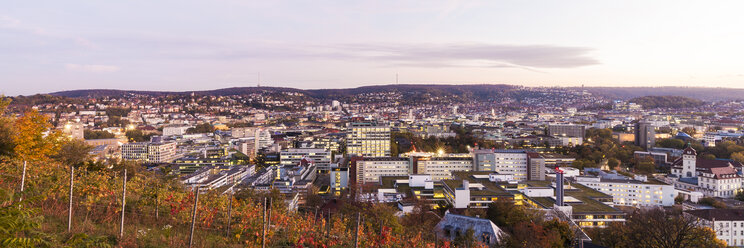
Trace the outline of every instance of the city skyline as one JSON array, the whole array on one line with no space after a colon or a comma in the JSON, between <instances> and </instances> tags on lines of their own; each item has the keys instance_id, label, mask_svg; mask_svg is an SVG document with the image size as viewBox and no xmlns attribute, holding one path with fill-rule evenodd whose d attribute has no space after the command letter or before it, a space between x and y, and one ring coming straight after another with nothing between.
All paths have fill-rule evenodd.
<instances>
[{"instance_id":1,"label":"city skyline","mask_svg":"<svg viewBox=\"0 0 744 248\"><path fill-rule=\"evenodd\" d=\"M440 1L421 6L414 2L381 2L363 1L345 5L326 2L254 2L222 1L205 4L186 2L85 3L87 2L48 2L44 4L22 2L6 4L0 14L0 50L4 55L0 62L0 94L23 95L80 89L107 89L173 91L190 91L258 85L269 86L308 89L331 88L350 88L369 85L402 84L506 84L530 86L696 86L744 88L744 75L736 66L744 53L738 46L744 39L736 30L744 21L736 12L742 3L732 2L716 5L665 1L649 3L641 1L614 3L578 1L568 3L530 2Z\"/></svg>"}]
</instances>

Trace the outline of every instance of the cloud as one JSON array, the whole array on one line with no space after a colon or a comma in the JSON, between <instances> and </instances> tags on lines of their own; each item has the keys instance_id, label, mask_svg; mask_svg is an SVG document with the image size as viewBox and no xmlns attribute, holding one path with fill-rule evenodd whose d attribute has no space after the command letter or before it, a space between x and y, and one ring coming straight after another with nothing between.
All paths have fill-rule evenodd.
<instances>
[{"instance_id":1,"label":"cloud","mask_svg":"<svg viewBox=\"0 0 744 248\"><path fill-rule=\"evenodd\" d=\"M27 24L18 19L8 16L0 15L0 31L8 31L24 35L30 35L31 37L54 41L52 43L70 42L80 47L91 48L95 48L96 46L93 42L83 37L50 31L45 28Z\"/></svg>"},{"instance_id":2,"label":"cloud","mask_svg":"<svg viewBox=\"0 0 744 248\"><path fill-rule=\"evenodd\" d=\"M225 46L216 51L212 50L206 54L209 58L218 60L247 59L314 59L360 61L375 63L385 66L396 66L437 68L446 67L519 68L534 71L547 68L572 68L599 64L600 62L588 54L593 50L585 47L578 47L543 45L508 45L469 43L430 44L403 43L369 44L358 43L354 44L320 45L305 45L300 47L287 44L264 44L253 44L250 48L242 49L238 46Z\"/></svg>"},{"instance_id":3,"label":"cloud","mask_svg":"<svg viewBox=\"0 0 744 248\"><path fill-rule=\"evenodd\" d=\"M97 65L93 64L89 65L81 64L65 64L65 69L70 70L68 71L89 72L103 73L106 72L115 72L120 70L120 67L116 66L106 65Z\"/></svg>"},{"instance_id":4,"label":"cloud","mask_svg":"<svg viewBox=\"0 0 744 248\"><path fill-rule=\"evenodd\" d=\"M581 47L573 47L542 45L502 45L490 44L463 43L459 44L354 44L342 45L340 48L367 59L379 61L385 61L395 64L406 64L412 66L420 65L424 67L431 64L437 64L442 66L463 67L508 67L533 68L571 68L599 64L597 60L586 54L592 49Z\"/></svg>"}]
</instances>

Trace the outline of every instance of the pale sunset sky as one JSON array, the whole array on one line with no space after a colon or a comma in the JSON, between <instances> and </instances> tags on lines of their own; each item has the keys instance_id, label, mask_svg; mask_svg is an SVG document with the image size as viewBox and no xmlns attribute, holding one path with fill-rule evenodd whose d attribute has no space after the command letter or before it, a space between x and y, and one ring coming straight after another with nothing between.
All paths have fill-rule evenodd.
<instances>
[{"instance_id":1,"label":"pale sunset sky","mask_svg":"<svg viewBox=\"0 0 744 248\"><path fill-rule=\"evenodd\" d=\"M744 87L744 1L448 1L378 1L252 1L224 0L202 1L28 1L0 2L0 95L22 95L79 89L109 89L191 91L256 85L260 74L261 85L302 88L345 88L369 85L394 84L397 73L401 84L456 84L499 83L532 86L665 86Z\"/></svg>"}]
</instances>

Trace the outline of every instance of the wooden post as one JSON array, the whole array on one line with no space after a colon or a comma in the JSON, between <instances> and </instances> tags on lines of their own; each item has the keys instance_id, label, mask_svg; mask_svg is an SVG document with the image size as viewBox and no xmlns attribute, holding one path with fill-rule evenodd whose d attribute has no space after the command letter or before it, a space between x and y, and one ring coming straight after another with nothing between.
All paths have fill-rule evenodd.
<instances>
[{"instance_id":1,"label":"wooden post","mask_svg":"<svg viewBox=\"0 0 744 248\"><path fill-rule=\"evenodd\" d=\"M156 211L155 213L156 219L157 220L159 220L159 194L156 190L155 196L156 200L155 198Z\"/></svg>"},{"instance_id":2,"label":"wooden post","mask_svg":"<svg viewBox=\"0 0 744 248\"><path fill-rule=\"evenodd\" d=\"M192 217L190 233L189 240L189 247L192 247L193 243L193 239L195 224L196 217L197 211L198 202L199 190L199 186L197 186L195 190L195 200L192 213Z\"/></svg>"},{"instance_id":3,"label":"wooden post","mask_svg":"<svg viewBox=\"0 0 744 248\"><path fill-rule=\"evenodd\" d=\"M125 205L126 203L126 187L127 175L127 171L128 170L124 169L123 178L123 182L122 201L121 215L120 230L120 238L123 238L124 228Z\"/></svg>"},{"instance_id":4,"label":"wooden post","mask_svg":"<svg viewBox=\"0 0 744 248\"><path fill-rule=\"evenodd\" d=\"M265 248L265 244L266 226L266 221L267 201L266 196L264 199L263 209L262 222L262 236L261 247L264 248Z\"/></svg>"},{"instance_id":5,"label":"wooden post","mask_svg":"<svg viewBox=\"0 0 744 248\"><path fill-rule=\"evenodd\" d=\"M316 206L315 210L314 219L314 223L317 223L318 215L317 217L318 211L318 207Z\"/></svg>"},{"instance_id":6,"label":"wooden post","mask_svg":"<svg viewBox=\"0 0 744 248\"><path fill-rule=\"evenodd\" d=\"M329 236L330 234L332 220L331 211L329 208L328 213L328 221L326 229L326 236Z\"/></svg>"},{"instance_id":7,"label":"wooden post","mask_svg":"<svg viewBox=\"0 0 744 248\"><path fill-rule=\"evenodd\" d=\"M69 202L68 221L68 232L72 231L71 230L72 222L73 200L73 194L74 174L74 166L70 165L70 176L69 195Z\"/></svg>"},{"instance_id":8,"label":"wooden post","mask_svg":"<svg viewBox=\"0 0 744 248\"><path fill-rule=\"evenodd\" d=\"M358 238L359 230L360 221L361 219L359 211L357 214L357 219L355 231L354 238L354 243L355 243L354 247L357 248L359 247L359 242Z\"/></svg>"},{"instance_id":9,"label":"wooden post","mask_svg":"<svg viewBox=\"0 0 744 248\"><path fill-rule=\"evenodd\" d=\"M23 196L25 181L27 165L27 163L25 160L23 164L22 179L20 187L20 191L21 193L19 202L23 200Z\"/></svg>"},{"instance_id":10,"label":"wooden post","mask_svg":"<svg viewBox=\"0 0 744 248\"><path fill-rule=\"evenodd\" d=\"M228 196L229 198L228 210L227 225L227 229L226 234L229 240L230 235L231 221L231 211L233 199L233 193L232 193Z\"/></svg>"},{"instance_id":11,"label":"wooden post","mask_svg":"<svg viewBox=\"0 0 744 248\"><path fill-rule=\"evenodd\" d=\"M268 214L267 221L267 228L270 229L271 227L271 222L272 206L273 206L272 201L273 203L273 198L269 198Z\"/></svg>"}]
</instances>

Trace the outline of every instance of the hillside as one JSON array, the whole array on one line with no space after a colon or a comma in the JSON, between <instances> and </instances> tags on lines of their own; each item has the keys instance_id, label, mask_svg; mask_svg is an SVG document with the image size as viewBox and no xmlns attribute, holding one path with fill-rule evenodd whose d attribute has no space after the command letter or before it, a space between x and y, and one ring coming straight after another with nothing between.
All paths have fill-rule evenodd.
<instances>
[{"instance_id":1,"label":"hillside","mask_svg":"<svg viewBox=\"0 0 744 248\"><path fill-rule=\"evenodd\" d=\"M593 94L615 99L621 99L625 100L649 95L649 93L662 96L683 96L711 102L729 100L739 100L744 99L744 89L732 88L691 87L673 87L668 87L586 87L582 88L578 87L572 88L578 90L583 89Z\"/></svg>"},{"instance_id":2,"label":"hillside","mask_svg":"<svg viewBox=\"0 0 744 248\"><path fill-rule=\"evenodd\" d=\"M454 85L434 84L405 84L403 85L380 85L338 89L313 89L309 90L283 87L236 87L202 91L142 91L103 89L77 90L54 92L49 95L77 98L92 97L117 97L132 94L149 95L154 96L188 94L223 96L232 95L242 95L256 93L300 92L319 100L337 99L342 100L355 97L359 95L386 92L399 92L404 99L418 98L422 99L433 97L450 97L475 100L491 100L504 97L520 98L518 91L533 88L513 85L495 84ZM682 96L710 102L726 100L735 100L744 99L744 89L695 87L571 87L563 88L559 87L555 89L575 90L579 91L584 90L595 95L611 99L629 99L646 96L652 91L654 95L665 96Z\"/></svg>"},{"instance_id":3,"label":"hillside","mask_svg":"<svg viewBox=\"0 0 744 248\"><path fill-rule=\"evenodd\" d=\"M645 96L641 97L636 97L628 101L642 105L645 109L664 108L690 108L697 107L704 104L704 102L699 100L687 97L679 96Z\"/></svg>"}]
</instances>

